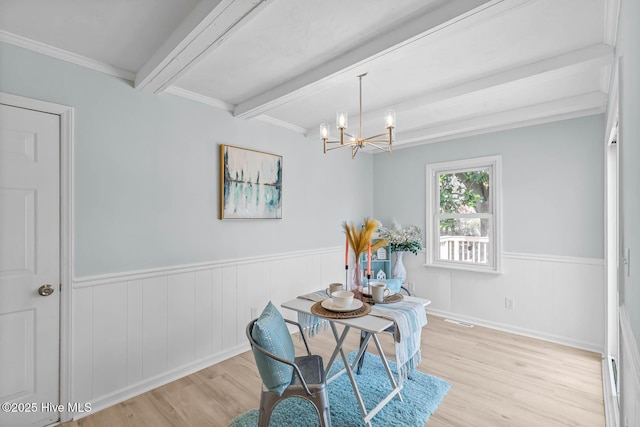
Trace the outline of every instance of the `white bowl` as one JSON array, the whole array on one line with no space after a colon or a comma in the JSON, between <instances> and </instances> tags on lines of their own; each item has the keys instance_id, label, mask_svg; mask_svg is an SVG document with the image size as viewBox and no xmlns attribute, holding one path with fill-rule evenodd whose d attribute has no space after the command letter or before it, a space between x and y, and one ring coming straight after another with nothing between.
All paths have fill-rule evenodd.
<instances>
[{"instance_id":1,"label":"white bowl","mask_svg":"<svg viewBox=\"0 0 640 427\"><path fill-rule=\"evenodd\" d=\"M354 293L350 291L336 291L331 294L333 303L334 306L344 308L349 307L353 304Z\"/></svg>"}]
</instances>

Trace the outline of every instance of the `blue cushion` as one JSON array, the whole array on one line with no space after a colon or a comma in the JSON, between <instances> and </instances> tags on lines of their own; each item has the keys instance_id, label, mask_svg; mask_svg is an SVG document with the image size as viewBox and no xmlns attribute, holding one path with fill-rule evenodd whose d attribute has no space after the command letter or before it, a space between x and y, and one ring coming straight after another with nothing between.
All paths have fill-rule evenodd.
<instances>
[{"instance_id":1,"label":"blue cushion","mask_svg":"<svg viewBox=\"0 0 640 427\"><path fill-rule=\"evenodd\" d=\"M269 302L256 322L252 330L252 338L262 347L268 351L282 358L293 362L295 357L295 351L292 339L285 322L281 314L273 304ZM293 367L277 361L267 356L253 348L254 355L258 369L264 384L269 390L274 391L281 395L291 382Z\"/></svg>"},{"instance_id":2,"label":"blue cushion","mask_svg":"<svg viewBox=\"0 0 640 427\"><path fill-rule=\"evenodd\" d=\"M387 288L396 293L400 292L402 281L401 279L377 279L374 281L385 283Z\"/></svg>"}]
</instances>

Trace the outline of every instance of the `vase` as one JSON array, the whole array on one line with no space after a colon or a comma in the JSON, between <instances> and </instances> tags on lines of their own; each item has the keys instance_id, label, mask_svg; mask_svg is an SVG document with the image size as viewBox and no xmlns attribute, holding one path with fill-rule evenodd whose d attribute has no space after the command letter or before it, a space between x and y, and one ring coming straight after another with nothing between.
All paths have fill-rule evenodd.
<instances>
[{"instance_id":1,"label":"vase","mask_svg":"<svg viewBox=\"0 0 640 427\"><path fill-rule=\"evenodd\" d=\"M393 278L401 279L401 282L404 283L406 279L407 273L405 267L403 263L403 256L404 252L396 252L396 259L392 270L392 274Z\"/></svg>"},{"instance_id":2,"label":"vase","mask_svg":"<svg viewBox=\"0 0 640 427\"><path fill-rule=\"evenodd\" d=\"M351 280L351 285L350 289L354 294L354 298L362 300L363 291L364 277L362 268L359 256L356 256L356 261L353 268Z\"/></svg>"}]
</instances>

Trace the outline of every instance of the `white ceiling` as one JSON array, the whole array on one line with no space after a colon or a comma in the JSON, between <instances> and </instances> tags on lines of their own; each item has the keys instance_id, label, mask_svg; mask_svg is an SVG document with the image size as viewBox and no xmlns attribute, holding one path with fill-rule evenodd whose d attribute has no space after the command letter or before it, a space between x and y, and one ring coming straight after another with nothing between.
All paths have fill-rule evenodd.
<instances>
[{"instance_id":1,"label":"white ceiling","mask_svg":"<svg viewBox=\"0 0 640 427\"><path fill-rule=\"evenodd\" d=\"M383 113L388 107L397 109L396 146L437 141L471 134L605 112L615 36L615 12L611 0L204 0L0 0L0 40L38 51L132 80L136 89L153 93L169 92L228 110L241 119L258 119L318 138L318 123L335 121L335 110L348 110L352 128L358 127L358 74L369 73L363 80L364 137L384 131Z\"/></svg>"}]
</instances>

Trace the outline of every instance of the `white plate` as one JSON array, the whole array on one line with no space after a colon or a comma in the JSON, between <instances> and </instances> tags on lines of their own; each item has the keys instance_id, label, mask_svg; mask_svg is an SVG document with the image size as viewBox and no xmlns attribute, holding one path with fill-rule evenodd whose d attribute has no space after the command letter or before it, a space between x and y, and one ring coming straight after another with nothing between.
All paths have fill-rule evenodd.
<instances>
[{"instance_id":1,"label":"white plate","mask_svg":"<svg viewBox=\"0 0 640 427\"><path fill-rule=\"evenodd\" d=\"M329 298L322 301L321 306L329 311L338 312L347 312L357 310L363 306L363 302L360 300L354 299L350 307L337 307L333 305L333 301Z\"/></svg>"}]
</instances>

